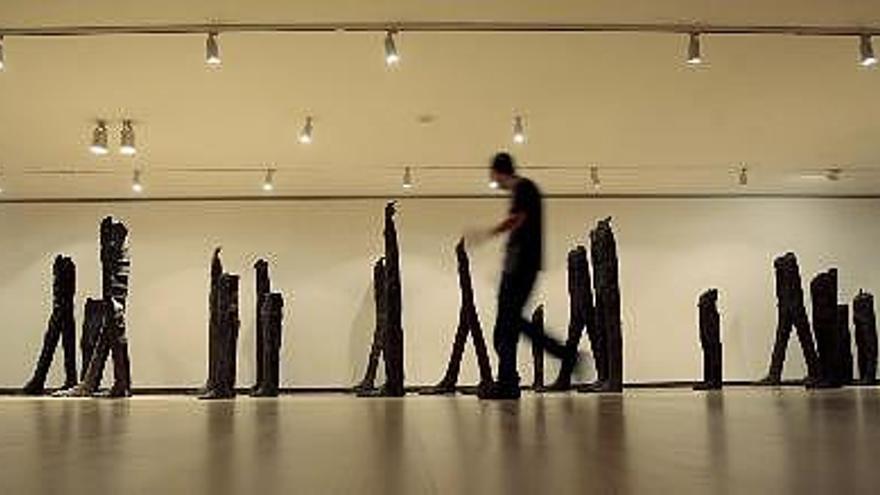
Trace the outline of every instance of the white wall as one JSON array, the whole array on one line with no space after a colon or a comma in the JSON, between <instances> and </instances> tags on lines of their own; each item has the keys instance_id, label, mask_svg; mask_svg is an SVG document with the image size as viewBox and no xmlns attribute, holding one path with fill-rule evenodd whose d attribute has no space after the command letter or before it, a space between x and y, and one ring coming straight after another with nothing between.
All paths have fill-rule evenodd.
<instances>
[{"instance_id":1,"label":"white wall","mask_svg":"<svg viewBox=\"0 0 880 495\"><path fill-rule=\"evenodd\" d=\"M381 200L347 201L166 202L55 204L0 204L0 387L16 387L29 378L51 307L51 262L56 253L72 254L78 267L77 325L85 296L99 294L97 228L102 215L113 214L125 220L131 229L132 277L130 291L129 331L135 386L196 386L204 381L206 369L206 324L209 257L214 244L222 244L226 270L242 274L242 329L239 348L239 384L252 382L254 337L253 262L261 255L270 259L274 287L286 294L282 380L284 386L333 386L353 384L362 373L372 332L371 264L381 252ZM560 336L565 330L568 309L564 269L566 253L598 218L613 214L621 262L626 381L688 380L699 376L701 365L696 324L696 298L707 286L719 287L727 379L755 379L764 373L775 329L772 258L787 249L798 252L805 281L817 271L833 265L840 267L841 298L849 301L860 286L879 292L880 200L834 199L557 199L547 202L547 266L538 298L548 305L548 324ZM457 318L458 296L453 246L464 227L492 222L505 210L503 200L409 200L401 203L398 225L402 250L407 383L432 383L443 374ZM479 310L490 343L501 244L471 254ZM795 378L803 374L801 352L793 339L785 375ZM469 346L462 378L471 383L477 375ZM530 381L530 358L524 345L520 365L525 381ZM60 350L52 374L57 383ZM548 365L548 382L556 368Z\"/></svg>"}]
</instances>

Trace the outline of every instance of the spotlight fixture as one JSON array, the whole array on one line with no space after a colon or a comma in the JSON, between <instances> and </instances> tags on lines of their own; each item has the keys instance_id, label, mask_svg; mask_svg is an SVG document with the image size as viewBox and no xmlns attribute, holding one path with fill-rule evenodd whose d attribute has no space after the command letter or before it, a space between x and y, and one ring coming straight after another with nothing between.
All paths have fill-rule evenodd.
<instances>
[{"instance_id":1,"label":"spotlight fixture","mask_svg":"<svg viewBox=\"0 0 880 495\"><path fill-rule=\"evenodd\" d=\"M491 189L495 190L499 189L500 186L498 182L494 180L490 180L488 183L488 187Z\"/></svg>"},{"instance_id":2,"label":"spotlight fixture","mask_svg":"<svg viewBox=\"0 0 880 495\"><path fill-rule=\"evenodd\" d=\"M873 45L871 35L860 35L860 64L864 67L870 67L876 65L878 61L874 53Z\"/></svg>"},{"instance_id":3,"label":"spotlight fixture","mask_svg":"<svg viewBox=\"0 0 880 495\"><path fill-rule=\"evenodd\" d=\"M513 142L517 144L523 144L526 140L525 132L524 127L523 120L521 116L515 116L513 126Z\"/></svg>"},{"instance_id":4,"label":"spotlight fixture","mask_svg":"<svg viewBox=\"0 0 880 495\"><path fill-rule=\"evenodd\" d=\"M266 192L270 192L274 190L274 176L275 170L270 168L266 170L265 177L262 186L262 190Z\"/></svg>"},{"instance_id":5,"label":"spotlight fixture","mask_svg":"<svg viewBox=\"0 0 880 495\"><path fill-rule=\"evenodd\" d=\"M749 181L748 172L748 171L747 167L743 166L742 166L739 171L738 180L739 185L742 186L747 186Z\"/></svg>"},{"instance_id":6,"label":"spotlight fixture","mask_svg":"<svg viewBox=\"0 0 880 495\"><path fill-rule=\"evenodd\" d=\"M402 186L405 189L412 189L414 186L412 174L411 167L407 166L404 171Z\"/></svg>"},{"instance_id":7,"label":"spotlight fixture","mask_svg":"<svg viewBox=\"0 0 880 495\"><path fill-rule=\"evenodd\" d=\"M590 166L590 181L592 186L594 190L600 189L601 185L598 166Z\"/></svg>"},{"instance_id":8,"label":"spotlight fixture","mask_svg":"<svg viewBox=\"0 0 880 495\"><path fill-rule=\"evenodd\" d=\"M698 65L702 64L700 35L699 33L690 33L689 38L688 49L686 63L690 65Z\"/></svg>"},{"instance_id":9,"label":"spotlight fixture","mask_svg":"<svg viewBox=\"0 0 880 495\"><path fill-rule=\"evenodd\" d=\"M833 167L826 170L824 175L826 179L833 182L837 182L841 179L842 169L837 167Z\"/></svg>"},{"instance_id":10,"label":"spotlight fixture","mask_svg":"<svg viewBox=\"0 0 880 495\"><path fill-rule=\"evenodd\" d=\"M313 137L313 122L311 116L307 116L303 127L298 137L298 141L302 144L311 144Z\"/></svg>"},{"instance_id":11,"label":"spotlight fixture","mask_svg":"<svg viewBox=\"0 0 880 495\"><path fill-rule=\"evenodd\" d=\"M0 70L3 70L5 65L4 48L4 38L1 34L0 37Z\"/></svg>"},{"instance_id":12,"label":"spotlight fixture","mask_svg":"<svg viewBox=\"0 0 880 495\"><path fill-rule=\"evenodd\" d=\"M92 142L89 149L94 155L106 155L108 152L108 137L106 123L103 121L98 121L93 132Z\"/></svg>"},{"instance_id":13,"label":"spotlight fixture","mask_svg":"<svg viewBox=\"0 0 880 495\"><path fill-rule=\"evenodd\" d=\"M221 62L219 45L217 39L218 34L215 32L209 32L206 41L206 63L211 66L219 66Z\"/></svg>"},{"instance_id":14,"label":"spotlight fixture","mask_svg":"<svg viewBox=\"0 0 880 495\"><path fill-rule=\"evenodd\" d=\"M133 173L132 184L132 192L139 193L143 192L143 185L141 179L141 172L139 169L135 169Z\"/></svg>"},{"instance_id":15,"label":"spotlight fixture","mask_svg":"<svg viewBox=\"0 0 880 495\"><path fill-rule=\"evenodd\" d=\"M395 32L390 30L386 32L386 35L384 41L385 56L386 66L393 66L398 64L400 60L400 56L397 49L394 37Z\"/></svg>"},{"instance_id":16,"label":"spotlight fixture","mask_svg":"<svg viewBox=\"0 0 880 495\"><path fill-rule=\"evenodd\" d=\"M135 155L137 152L135 144L135 135L133 125L131 120L125 119L122 124L122 128L120 134L120 147L119 151L122 155L131 156Z\"/></svg>"}]
</instances>

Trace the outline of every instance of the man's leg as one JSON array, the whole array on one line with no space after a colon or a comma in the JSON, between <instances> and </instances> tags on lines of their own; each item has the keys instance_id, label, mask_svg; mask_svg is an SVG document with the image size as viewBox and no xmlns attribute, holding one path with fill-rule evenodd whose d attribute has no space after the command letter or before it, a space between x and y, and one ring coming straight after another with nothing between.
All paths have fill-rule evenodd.
<instances>
[{"instance_id":1,"label":"man's leg","mask_svg":"<svg viewBox=\"0 0 880 495\"><path fill-rule=\"evenodd\" d=\"M518 294L519 290L512 274L506 272L502 277L498 297L498 305L495 326L493 334L494 346L498 356L498 382L501 386L510 388L519 387L519 377L516 364L517 358L516 354L520 328L522 327L522 318L521 313L524 302L518 302L522 297Z\"/></svg>"}]
</instances>

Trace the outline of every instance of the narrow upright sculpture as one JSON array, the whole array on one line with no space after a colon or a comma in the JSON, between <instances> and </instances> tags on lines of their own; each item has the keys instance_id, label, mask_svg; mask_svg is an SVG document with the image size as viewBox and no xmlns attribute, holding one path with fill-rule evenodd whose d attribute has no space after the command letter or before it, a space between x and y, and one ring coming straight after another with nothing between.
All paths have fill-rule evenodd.
<instances>
[{"instance_id":1,"label":"narrow upright sculpture","mask_svg":"<svg viewBox=\"0 0 880 495\"><path fill-rule=\"evenodd\" d=\"M796 330L798 338L807 368L806 386L818 385L822 375L820 363L804 303L804 295L798 262L794 253L789 252L774 259L774 268L777 305L777 329L768 374L758 383L768 385L777 385L781 383L783 367L788 343L793 326Z\"/></svg>"},{"instance_id":2,"label":"narrow upright sculpture","mask_svg":"<svg viewBox=\"0 0 880 495\"><path fill-rule=\"evenodd\" d=\"M222 262L219 257L220 250L218 246L213 253L211 268L211 284L209 294L209 337L208 376L205 387L198 398L205 399L223 399L235 397L237 342L240 325L239 314L239 277L223 272Z\"/></svg>"},{"instance_id":3,"label":"narrow upright sculpture","mask_svg":"<svg viewBox=\"0 0 880 495\"><path fill-rule=\"evenodd\" d=\"M465 247L464 241L460 240L456 246L456 251L461 302L459 312L458 324L446 373L440 382L435 386L422 390L421 394L451 394L455 392L460 370L461 362L468 335L471 335L480 374L480 382L478 386L487 386L492 383L491 367L484 337L474 301L474 297L469 260Z\"/></svg>"},{"instance_id":4,"label":"narrow upright sculpture","mask_svg":"<svg viewBox=\"0 0 880 495\"><path fill-rule=\"evenodd\" d=\"M375 353L384 356L386 383L378 389L369 388L376 372L370 373L370 363L363 381L355 389L359 396L400 397L404 395L404 337L402 325L402 291L400 273L399 249L394 218L396 211L396 203L392 201L386 204L384 212L384 230L383 230L385 253L382 278L384 278L382 298L383 311L381 337L378 325L370 360ZM377 350L376 342L376 338L381 338L381 348ZM377 321L381 317L377 313ZM381 309L377 305L377 312Z\"/></svg>"},{"instance_id":5,"label":"narrow upright sculpture","mask_svg":"<svg viewBox=\"0 0 880 495\"><path fill-rule=\"evenodd\" d=\"M821 388L838 387L843 385L842 367L841 336L837 323L838 311L837 297L838 291L837 270L833 268L815 276L810 285L812 305L812 317L818 348L818 354L821 367L821 380L816 386Z\"/></svg>"},{"instance_id":6,"label":"narrow upright sculpture","mask_svg":"<svg viewBox=\"0 0 880 495\"><path fill-rule=\"evenodd\" d=\"M594 288L596 295L596 317L597 327L604 341L604 350L607 361L607 375L595 383L579 387L580 392L606 392L621 393L623 388L623 343L621 325L621 304L619 284L618 261L615 238L611 226L611 217L598 221L596 228L590 231L591 255L594 272Z\"/></svg>"},{"instance_id":7,"label":"narrow upright sculpture","mask_svg":"<svg viewBox=\"0 0 880 495\"><path fill-rule=\"evenodd\" d=\"M260 374L261 380L258 387L251 392L253 397L276 397L279 393L280 355L282 339L283 297L281 293L273 292L264 296L259 315L263 333L263 343L261 347L263 356L259 363L262 368Z\"/></svg>"},{"instance_id":8,"label":"narrow upright sculpture","mask_svg":"<svg viewBox=\"0 0 880 495\"><path fill-rule=\"evenodd\" d=\"M859 379L857 383L863 385L877 385L878 338L876 326L876 319L873 295L861 290L853 300L853 321L855 329L855 339L857 347L857 357L859 373Z\"/></svg>"},{"instance_id":9,"label":"narrow upright sculpture","mask_svg":"<svg viewBox=\"0 0 880 495\"><path fill-rule=\"evenodd\" d=\"M23 388L24 393L30 395L40 395L44 393L46 379L60 338L62 342L64 357L65 379L63 389L71 388L77 384L76 354L74 308L74 298L76 282L76 268L71 258L59 254L55 259L53 265L53 301L52 312L44 336L42 348L32 377Z\"/></svg>"},{"instance_id":10,"label":"narrow upright sculpture","mask_svg":"<svg viewBox=\"0 0 880 495\"><path fill-rule=\"evenodd\" d=\"M568 337L565 346L573 352L577 350L585 327L590 341L598 382L604 382L607 378L608 369L604 344L604 337L597 327L596 322L596 313L591 282L590 268L586 248L582 246L578 246L568 252L567 262L569 305L570 312L569 319ZM557 378L547 389L551 391L566 391L572 389L571 380L575 362L571 360L564 360L561 364Z\"/></svg>"},{"instance_id":11,"label":"narrow upright sculpture","mask_svg":"<svg viewBox=\"0 0 880 495\"><path fill-rule=\"evenodd\" d=\"M105 217L101 224L102 304L102 323L99 337L81 382L63 395L76 396L88 396L96 393L100 384L107 359L112 355L114 375L114 382L105 396L115 398L131 396L131 376L126 327L125 315L130 269L127 240L128 230L122 222L115 221L112 217Z\"/></svg>"},{"instance_id":12,"label":"narrow upright sculpture","mask_svg":"<svg viewBox=\"0 0 880 495\"><path fill-rule=\"evenodd\" d=\"M375 316L375 323L372 342L365 374L360 383L354 387L353 391L359 395L367 396L375 394L375 380L378 369L379 361L382 356L385 342L386 314L385 281L385 265L384 258L380 258L375 263L373 269L373 285Z\"/></svg>"},{"instance_id":13,"label":"narrow upright sculpture","mask_svg":"<svg viewBox=\"0 0 880 495\"><path fill-rule=\"evenodd\" d=\"M90 362L98 345L102 329L104 314L105 310L103 300L99 299L87 298L85 303L80 346L83 365L80 376L80 380L84 379ZM98 387L100 386L100 382L103 375L103 362L101 365L102 369L97 373L98 377Z\"/></svg>"},{"instance_id":14,"label":"narrow upright sculpture","mask_svg":"<svg viewBox=\"0 0 880 495\"><path fill-rule=\"evenodd\" d=\"M700 295L698 304L699 312L699 329L701 345L703 352L703 381L694 386L694 390L716 390L722 388L722 380L723 358L720 325L720 317L717 307L718 289L709 289Z\"/></svg>"},{"instance_id":15,"label":"narrow upright sculpture","mask_svg":"<svg viewBox=\"0 0 880 495\"><path fill-rule=\"evenodd\" d=\"M539 338L532 338L532 345L533 369L533 382L532 389L535 391L544 391L544 349L540 343L542 339L545 330L544 319L544 309L543 305L539 305L534 311L532 315L532 324Z\"/></svg>"},{"instance_id":16,"label":"narrow upright sculpture","mask_svg":"<svg viewBox=\"0 0 880 495\"><path fill-rule=\"evenodd\" d=\"M271 290L271 284L269 274L268 264L264 259L260 259L254 264L256 285L255 289L256 321L255 357L256 379L255 383L251 390L254 392L261 389L264 381L264 349L266 338L266 332L262 315L262 309L264 304L264 300L269 294Z\"/></svg>"},{"instance_id":17,"label":"narrow upright sculpture","mask_svg":"<svg viewBox=\"0 0 880 495\"><path fill-rule=\"evenodd\" d=\"M854 382L853 369L854 362L852 352L852 340L849 325L849 307L845 304L838 304L837 309L837 327L840 357L839 358L840 367L839 372L839 380L842 385L850 385Z\"/></svg>"}]
</instances>

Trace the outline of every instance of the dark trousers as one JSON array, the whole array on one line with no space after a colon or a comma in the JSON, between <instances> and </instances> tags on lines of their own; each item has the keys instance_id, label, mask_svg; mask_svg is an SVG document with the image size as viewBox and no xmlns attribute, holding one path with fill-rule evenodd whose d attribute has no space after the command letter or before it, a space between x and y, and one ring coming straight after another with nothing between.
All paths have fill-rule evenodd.
<instances>
[{"instance_id":1,"label":"dark trousers","mask_svg":"<svg viewBox=\"0 0 880 495\"><path fill-rule=\"evenodd\" d=\"M570 354L562 343L548 336L529 320L524 317L523 312L537 278L538 270L529 268L516 268L502 274L498 297L498 306L493 338L495 349L498 355L498 382L505 385L519 385L519 376L517 370L517 349L520 333L524 334L553 356L562 359Z\"/></svg>"}]
</instances>

